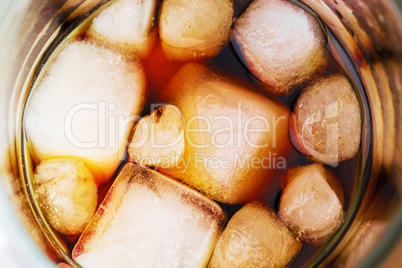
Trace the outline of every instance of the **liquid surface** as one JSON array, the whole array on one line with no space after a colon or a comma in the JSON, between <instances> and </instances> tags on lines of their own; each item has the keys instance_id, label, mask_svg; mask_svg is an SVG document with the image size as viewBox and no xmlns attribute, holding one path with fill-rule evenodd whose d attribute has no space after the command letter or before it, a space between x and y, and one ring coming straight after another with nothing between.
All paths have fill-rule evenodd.
<instances>
[{"instance_id":1,"label":"liquid surface","mask_svg":"<svg viewBox=\"0 0 402 268\"><path fill-rule=\"evenodd\" d=\"M222 49L219 55L211 59L204 60L203 62L217 70L236 78L254 85L256 89L259 93L279 102L292 109L297 98L305 85L300 86L294 93L286 97L280 97L270 94L261 84L249 71L238 56L232 43L230 43ZM154 73L153 77L160 77L156 80L152 79L148 77L147 86L150 93L146 107L143 112L144 115L149 113L151 104L156 100L161 89L163 89L179 68L184 65L183 62L173 61L167 60L163 55L160 45L156 44L153 48L151 54L147 58L143 59L146 73ZM363 153L363 149L369 146L368 141L364 139L359 152L351 159L340 163L335 167L327 167L335 173L343 188L345 199L345 212L351 213L350 208L352 200L356 193L356 181L358 177L359 167L364 157ZM367 111L368 104L364 93L364 89L352 63L328 28L323 23L323 29L326 33L328 40L328 48L338 48L338 52L342 57L343 63L348 69L346 73L352 74L349 78L354 84L360 102L362 107L366 107L363 111ZM275 187L271 187L269 191L261 199L278 212L280 195L279 178L284 174L281 172L273 179ZM319 251L320 247L314 247L307 243L303 243L302 249L292 264L291 267L300 267ZM116 176L127 161L127 154L125 159L121 164L114 177L114 178L99 187L98 204L102 201L113 182ZM313 163L303 155L299 153L295 153L292 158L288 160L287 164L288 168L293 166L306 165ZM332 58L330 64L322 76L325 76L337 73L344 73L339 64ZM235 17L238 17L251 1L249 0L235 0L234 5ZM69 236L58 234L66 244L70 253L79 236ZM220 204L230 217L244 205L234 205ZM85 39L86 31L81 31L68 38ZM370 114L366 113L362 115L364 122L371 122ZM53 54L55 50L49 51L48 56ZM368 136L372 136L369 131ZM31 169L35 169L34 165Z\"/></svg>"}]
</instances>

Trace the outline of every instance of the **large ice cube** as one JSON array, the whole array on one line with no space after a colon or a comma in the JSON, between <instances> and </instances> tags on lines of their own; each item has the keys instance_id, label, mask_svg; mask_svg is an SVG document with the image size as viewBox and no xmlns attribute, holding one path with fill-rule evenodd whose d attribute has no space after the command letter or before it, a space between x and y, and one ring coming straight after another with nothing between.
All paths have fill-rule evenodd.
<instances>
[{"instance_id":1,"label":"large ice cube","mask_svg":"<svg viewBox=\"0 0 402 268\"><path fill-rule=\"evenodd\" d=\"M326 42L325 37L317 21L308 13L295 5L284 0L254 0L236 22L232 35L232 40L237 51L246 65L253 74L263 82L268 85L267 89L275 94L282 95L287 95L293 92L296 86L309 80L317 74L325 70L328 60L328 54L326 50Z\"/></svg>"},{"instance_id":2,"label":"large ice cube","mask_svg":"<svg viewBox=\"0 0 402 268\"><path fill-rule=\"evenodd\" d=\"M320 164L314 164L306 166L291 168L282 179L282 193L279 210L281 219L303 239L315 245L320 245L326 242L338 229L342 223L344 218L344 199L343 190L336 178L334 174L327 170Z\"/></svg>"},{"instance_id":3,"label":"large ice cube","mask_svg":"<svg viewBox=\"0 0 402 268\"><path fill-rule=\"evenodd\" d=\"M275 213L270 209L257 202L253 202L246 205L241 209L230 219L226 228L220 238L213 254L210 267L215 268L250 267L285 267L298 253L302 246L301 242L297 240L294 234L280 221Z\"/></svg>"},{"instance_id":4,"label":"large ice cube","mask_svg":"<svg viewBox=\"0 0 402 268\"><path fill-rule=\"evenodd\" d=\"M229 40L233 14L233 2L229 0L165 0L162 5L160 17L160 37L163 43L164 50L171 59L188 60L212 57L216 56L220 51L223 46L227 44Z\"/></svg>"},{"instance_id":5,"label":"large ice cube","mask_svg":"<svg viewBox=\"0 0 402 268\"><path fill-rule=\"evenodd\" d=\"M225 216L221 208L215 203L191 189L184 186L151 169L142 168L134 164L129 163L123 169L112 186L92 221L78 241L72 253L72 258L85 268L118 267L206 267L214 248L216 241L225 222Z\"/></svg>"},{"instance_id":6,"label":"large ice cube","mask_svg":"<svg viewBox=\"0 0 402 268\"><path fill-rule=\"evenodd\" d=\"M36 169L33 181L35 195L43 213L48 221L55 229L61 233L69 235L76 235L81 233L94 214L97 206L97 188L93 176L82 161L66 158L53 158L42 162Z\"/></svg>"},{"instance_id":7,"label":"large ice cube","mask_svg":"<svg viewBox=\"0 0 402 268\"><path fill-rule=\"evenodd\" d=\"M25 121L25 127L37 162L56 156L66 156L77 157L83 160L94 176L98 184L110 179L124 155L128 135L133 125L135 117L141 113L146 96L145 85L145 77L141 63L134 59L128 59L119 54L87 42L74 41L66 45L57 56L34 91L28 104Z\"/></svg>"},{"instance_id":8,"label":"large ice cube","mask_svg":"<svg viewBox=\"0 0 402 268\"><path fill-rule=\"evenodd\" d=\"M154 29L154 24L157 1L155 0L117 0L99 14L93 21L88 32L90 36L107 44L133 52L142 57L147 56L151 51L153 42L156 36L156 32Z\"/></svg>"},{"instance_id":9,"label":"large ice cube","mask_svg":"<svg viewBox=\"0 0 402 268\"><path fill-rule=\"evenodd\" d=\"M184 66L175 76L161 95L160 101L176 105L184 115L185 123L184 135L185 139L185 147L182 160L172 168L160 169L164 172L193 186L215 200L228 203L241 203L252 201L255 196L266 189L275 172L286 169L286 158L287 150L290 146L288 136L288 109L269 99L252 91L249 85L215 73L203 65L191 63Z\"/></svg>"},{"instance_id":10,"label":"large ice cube","mask_svg":"<svg viewBox=\"0 0 402 268\"><path fill-rule=\"evenodd\" d=\"M305 88L296 103L291 122L291 131L295 139L296 146L301 152L322 163L335 165L339 162L347 160L355 156L360 147L362 126L361 111L357 97L348 79L343 75L337 74L319 79Z\"/></svg>"}]
</instances>

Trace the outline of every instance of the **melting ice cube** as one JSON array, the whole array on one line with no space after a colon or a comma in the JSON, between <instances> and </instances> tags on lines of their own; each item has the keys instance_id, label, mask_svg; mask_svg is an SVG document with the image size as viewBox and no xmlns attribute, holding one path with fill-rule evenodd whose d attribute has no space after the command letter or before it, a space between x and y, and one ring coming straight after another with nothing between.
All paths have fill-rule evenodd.
<instances>
[{"instance_id":1,"label":"melting ice cube","mask_svg":"<svg viewBox=\"0 0 402 268\"><path fill-rule=\"evenodd\" d=\"M182 159L175 166L160 169L164 172L193 186L215 200L227 203L241 203L252 201L260 192L265 190L276 172L286 169L287 165L286 160L288 150L290 146L288 135L288 109L277 103L259 94L255 93L249 85L218 74L203 65L190 63L184 66L175 76L163 92L160 98L160 102L173 104L179 108L183 114L185 121L184 135L185 139L185 146Z\"/></svg>"},{"instance_id":2,"label":"melting ice cube","mask_svg":"<svg viewBox=\"0 0 402 268\"><path fill-rule=\"evenodd\" d=\"M37 162L56 156L67 156L76 157L83 160L94 176L98 184L109 179L114 173L124 155L128 135L136 118L142 111L146 93L145 86L145 77L142 66L139 61L126 58L119 54L87 42L74 41L65 46L57 56L34 91L28 104L25 121L25 127Z\"/></svg>"},{"instance_id":3,"label":"melting ice cube","mask_svg":"<svg viewBox=\"0 0 402 268\"><path fill-rule=\"evenodd\" d=\"M123 169L117 178L90 224L80 238L72 253L73 259L85 268L97 267L206 267L218 237L225 221L225 216L221 208L215 203L191 189L174 181L155 171L129 163Z\"/></svg>"},{"instance_id":4,"label":"melting ice cube","mask_svg":"<svg viewBox=\"0 0 402 268\"><path fill-rule=\"evenodd\" d=\"M129 145L128 151L130 155L130 160L138 163L142 166L162 167L167 168L171 167L180 160L183 155L185 145L184 136L184 119L180 110L176 107L172 105L167 105L157 109L150 115L146 116L139 121L134 130L133 138Z\"/></svg>"},{"instance_id":5,"label":"melting ice cube","mask_svg":"<svg viewBox=\"0 0 402 268\"><path fill-rule=\"evenodd\" d=\"M212 257L210 267L215 268L248 267L285 267L298 253L302 246L301 242L297 240L294 234L280 221L275 213L270 209L257 202L253 202L246 205L241 209L230 219L226 228L220 237Z\"/></svg>"},{"instance_id":6,"label":"melting ice cube","mask_svg":"<svg viewBox=\"0 0 402 268\"><path fill-rule=\"evenodd\" d=\"M164 50L168 57L179 60L189 60L216 56L220 51L223 46L227 44L229 40L233 14L233 3L229 0L165 0L162 5L160 17L160 36Z\"/></svg>"},{"instance_id":7,"label":"melting ice cube","mask_svg":"<svg viewBox=\"0 0 402 268\"><path fill-rule=\"evenodd\" d=\"M275 94L282 95L288 95L292 93L296 86L309 80L317 74L324 71L327 65L328 60L328 56L325 37L317 21L308 13L295 5L284 0L254 0L236 22L232 34L232 38L235 48L251 72L264 83L268 85L267 89Z\"/></svg>"},{"instance_id":8,"label":"melting ice cube","mask_svg":"<svg viewBox=\"0 0 402 268\"><path fill-rule=\"evenodd\" d=\"M36 197L44 215L51 225L59 232L68 235L76 235L81 233L94 214L97 206L97 187L92 175L83 162L75 159L63 158L53 158L42 162L36 169L33 182Z\"/></svg>"},{"instance_id":9,"label":"melting ice cube","mask_svg":"<svg viewBox=\"0 0 402 268\"><path fill-rule=\"evenodd\" d=\"M291 122L291 131L295 139L296 147L303 153L315 160L323 163L337 165L339 162L347 160L355 156L360 147L362 126L361 111L357 97L348 79L343 75L338 74L319 79L305 88L296 103Z\"/></svg>"},{"instance_id":10,"label":"melting ice cube","mask_svg":"<svg viewBox=\"0 0 402 268\"><path fill-rule=\"evenodd\" d=\"M133 52L142 57L147 56L151 51L153 42L156 36L156 32L154 29L154 24L157 1L155 0L120 0L113 3L99 14L94 20L89 30L89 35L94 38L107 43L108 44Z\"/></svg>"},{"instance_id":11,"label":"melting ice cube","mask_svg":"<svg viewBox=\"0 0 402 268\"><path fill-rule=\"evenodd\" d=\"M282 179L282 193L279 212L284 222L305 240L315 245L320 245L326 242L338 229L342 223L344 218L344 213L343 209L344 201L344 197L343 190L336 178L334 174L327 170L320 164L312 164L312 165L293 168L287 171L286 175Z\"/></svg>"}]
</instances>

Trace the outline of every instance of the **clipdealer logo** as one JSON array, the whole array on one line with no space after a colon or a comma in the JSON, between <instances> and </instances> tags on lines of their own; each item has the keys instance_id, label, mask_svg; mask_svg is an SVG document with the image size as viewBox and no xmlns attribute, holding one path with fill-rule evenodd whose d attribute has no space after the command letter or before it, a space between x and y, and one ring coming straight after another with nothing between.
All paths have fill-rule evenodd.
<instances>
[{"instance_id":1,"label":"clipdealer logo","mask_svg":"<svg viewBox=\"0 0 402 268\"><path fill-rule=\"evenodd\" d=\"M337 100L325 106L324 109L316 111L307 117L307 119L303 122L301 134L301 140L302 146L301 151L306 154L318 159L325 164L335 167L339 165L339 124L338 120L339 116L339 104ZM316 130L315 129L316 123L320 128L325 127L325 142L319 143L315 141L311 142L310 140ZM319 149L314 146L318 144L321 145Z\"/></svg>"},{"instance_id":2,"label":"clipdealer logo","mask_svg":"<svg viewBox=\"0 0 402 268\"><path fill-rule=\"evenodd\" d=\"M235 112L230 114L217 112L213 116L197 115L188 118L184 123L184 134L166 143L162 142L156 138L155 125L143 121L150 135L135 141L128 141L129 133L135 123L139 121L142 117L134 116L126 116L118 114L116 105L102 101L98 103L82 103L72 107L66 115L64 124L66 140L74 146L83 149L110 148L120 149L121 144L140 150L146 145L152 148L167 149L171 148L184 139L185 144L198 153L186 158L172 155L170 159L152 161L167 162L174 162L181 166L188 167L189 161L193 161L195 165L201 165L216 169L229 169L232 165L257 168L286 169L286 161L284 157L268 151L274 149L280 144L282 137L278 137L278 125L287 121L287 116L277 117L273 116L271 118L256 114L251 116L243 112L242 103L238 102ZM79 126L86 117L97 121L97 128L92 135L82 136ZM152 104L151 113L160 108L167 104ZM266 155L256 156L251 152L266 150ZM221 153L211 156L208 150ZM140 127L135 131L143 131ZM142 125L143 120L137 126Z\"/></svg>"}]
</instances>

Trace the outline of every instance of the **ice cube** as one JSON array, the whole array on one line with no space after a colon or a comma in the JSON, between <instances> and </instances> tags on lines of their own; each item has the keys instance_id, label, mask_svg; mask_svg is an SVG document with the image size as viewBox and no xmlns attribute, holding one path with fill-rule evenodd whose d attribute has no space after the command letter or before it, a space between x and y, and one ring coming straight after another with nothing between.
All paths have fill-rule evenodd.
<instances>
[{"instance_id":1,"label":"ice cube","mask_svg":"<svg viewBox=\"0 0 402 268\"><path fill-rule=\"evenodd\" d=\"M298 253L302 247L302 243L296 239L295 235L280 221L275 213L269 208L257 202L253 202L246 205L241 209L230 219L226 228L222 234L214 251L210 267L215 268L250 267L285 267Z\"/></svg>"},{"instance_id":2,"label":"ice cube","mask_svg":"<svg viewBox=\"0 0 402 268\"><path fill-rule=\"evenodd\" d=\"M308 13L299 7L284 0L254 0L236 22L232 34L232 40L238 53L251 72L264 83L268 85L267 89L273 93L279 95L289 95L294 91L295 87L309 80L326 69L328 60L328 56L325 37L317 21Z\"/></svg>"},{"instance_id":3,"label":"ice cube","mask_svg":"<svg viewBox=\"0 0 402 268\"><path fill-rule=\"evenodd\" d=\"M137 115L141 113L146 98L145 77L141 63L134 59L128 59L116 53L88 42L75 41L66 45L56 57L30 98L26 111L25 126L37 162L56 156L66 156L77 157L83 160L94 176L98 184L106 181L111 178L124 155L128 137Z\"/></svg>"},{"instance_id":4,"label":"ice cube","mask_svg":"<svg viewBox=\"0 0 402 268\"><path fill-rule=\"evenodd\" d=\"M171 167L180 160L183 154L185 145L184 136L184 119L180 110L176 107L172 105L167 105L157 109L150 115L146 116L138 122L135 128L132 140L129 145L128 151L130 156L130 160L138 163L142 166L148 166L168 168Z\"/></svg>"},{"instance_id":5,"label":"ice cube","mask_svg":"<svg viewBox=\"0 0 402 268\"><path fill-rule=\"evenodd\" d=\"M73 259L85 268L118 267L206 267L226 218L222 210L217 204L191 189L153 170L140 167L129 162L123 169L112 186L92 221L78 241L72 253Z\"/></svg>"},{"instance_id":6,"label":"ice cube","mask_svg":"<svg viewBox=\"0 0 402 268\"><path fill-rule=\"evenodd\" d=\"M279 212L282 220L304 240L314 245L320 245L326 242L338 229L342 223L344 218L344 199L343 190L333 173L326 169L320 164L312 164L312 165L297 167L290 169L282 179L282 195L281 195Z\"/></svg>"},{"instance_id":7,"label":"ice cube","mask_svg":"<svg viewBox=\"0 0 402 268\"><path fill-rule=\"evenodd\" d=\"M156 36L156 31L154 28L154 24L157 1L155 0L120 0L114 2L100 13L93 21L88 32L91 37L105 43L134 53L141 57L147 56L150 52Z\"/></svg>"},{"instance_id":8,"label":"ice cube","mask_svg":"<svg viewBox=\"0 0 402 268\"><path fill-rule=\"evenodd\" d=\"M162 93L160 99L161 103L169 103L178 107L184 115L185 123L184 135L185 139L185 146L182 160L170 168L160 168L163 172L191 185L213 199L227 203L244 203L252 200L269 186L271 180L276 172L287 168L286 157L290 145L288 137L288 109L269 99L252 91L250 86L239 81L220 75L200 64L189 63L180 70Z\"/></svg>"},{"instance_id":9,"label":"ice cube","mask_svg":"<svg viewBox=\"0 0 402 268\"><path fill-rule=\"evenodd\" d=\"M319 79L304 89L297 101L295 107L291 122L291 132L295 138L296 147L303 153L309 156L314 160L322 163L335 165L339 162L347 160L355 156L360 147L362 126L361 111L357 97L349 81L344 75L337 74Z\"/></svg>"},{"instance_id":10,"label":"ice cube","mask_svg":"<svg viewBox=\"0 0 402 268\"><path fill-rule=\"evenodd\" d=\"M216 56L225 45L229 42L230 32L233 16L233 2L229 0L165 0L162 5L160 17L160 37L162 41L163 47L168 57L179 60L189 60L212 57Z\"/></svg>"},{"instance_id":11,"label":"ice cube","mask_svg":"<svg viewBox=\"0 0 402 268\"><path fill-rule=\"evenodd\" d=\"M46 219L48 220L52 227L61 233L68 235L76 235L81 233L94 214L97 206L97 187L92 175L82 161L68 158L53 158L42 162L36 169L33 182L36 198Z\"/></svg>"}]
</instances>

